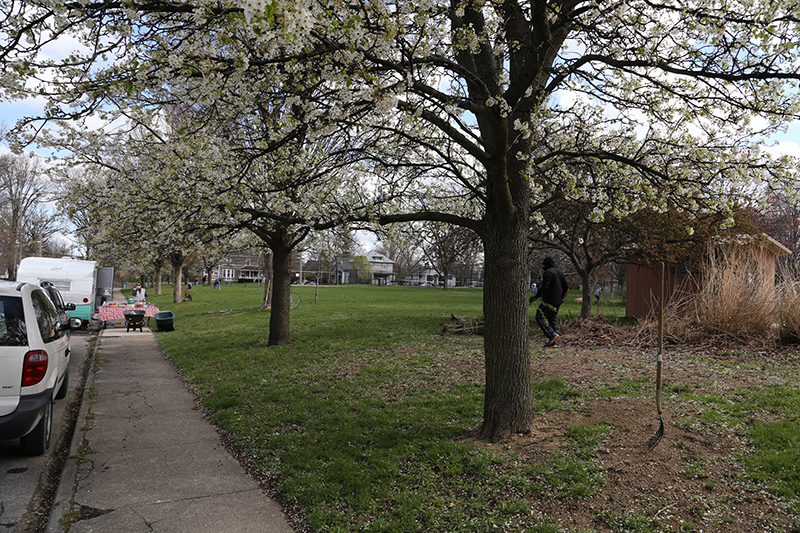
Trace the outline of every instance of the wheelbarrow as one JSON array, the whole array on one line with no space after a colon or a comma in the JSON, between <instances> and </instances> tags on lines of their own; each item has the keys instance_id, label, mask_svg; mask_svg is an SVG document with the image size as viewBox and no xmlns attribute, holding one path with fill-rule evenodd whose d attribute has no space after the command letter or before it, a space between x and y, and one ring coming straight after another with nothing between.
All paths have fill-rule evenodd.
<instances>
[{"instance_id":1,"label":"wheelbarrow","mask_svg":"<svg viewBox=\"0 0 800 533\"><path fill-rule=\"evenodd\" d=\"M145 315L146 311L143 309L134 309L132 310L126 310L122 312L125 318L127 327L126 332L128 332L132 329L136 330L137 328L142 332L145 319Z\"/></svg>"}]
</instances>

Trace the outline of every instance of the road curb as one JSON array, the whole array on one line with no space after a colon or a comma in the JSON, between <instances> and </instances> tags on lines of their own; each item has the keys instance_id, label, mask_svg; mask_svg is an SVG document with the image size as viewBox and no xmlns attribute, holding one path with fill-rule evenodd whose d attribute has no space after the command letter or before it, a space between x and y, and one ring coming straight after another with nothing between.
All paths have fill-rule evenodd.
<instances>
[{"instance_id":1,"label":"road curb","mask_svg":"<svg viewBox=\"0 0 800 533\"><path fill-rule=\"evenodd\" d=\"M70 444L69 453L65 461L60 475L57 489L51 507L46 527L44 533L62 533L64 530L59 519L68 515L71 511L73 493L78 471L78 461L83 438L82 429L85 425L81 422L86 420L91 403L89 398L94 376L94 368L100 343L99 341L102 334L102 330L97 334L91 353L87 358L86 372L84 376L83 389L80 400L80 408L75 422L75 426Z\"/></svg>"}]
</instances>

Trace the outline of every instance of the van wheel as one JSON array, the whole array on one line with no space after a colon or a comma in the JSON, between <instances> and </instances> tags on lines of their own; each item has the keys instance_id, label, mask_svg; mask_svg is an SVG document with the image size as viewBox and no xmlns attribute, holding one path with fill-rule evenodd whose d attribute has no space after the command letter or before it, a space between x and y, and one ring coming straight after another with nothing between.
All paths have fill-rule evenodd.
<instances>
[{"instance_id":1,"label":"van wheel","mask_svg":"<svg viewBox=\"0 0 800 533\"><path fill-rule=\"evenodd\" d=\"M21 451L27 455L43 455L48 449L52 431L53 413L53 403L51 399L47 404L45 411L39 422L31 432L20 439L20 443Z\"/></svg>"},{"instance_id":2,"label":"van wheel","mask_svg":"<svg viewBox=\"0 0 800 533\"><path fill-rule=\"evenodd\" d=\"M69 369L64 374L64 381L61 382L61 386L58 388L58 392L56 394L56 400L62 400L67 397L67 393L69 392Z\"/></svg>"},{"instance_id":3,"label":"van wheel","mask_svg":"<svg viewBox=\"0 0 800 533\"><path fill-rule=\"evenodd\" d=\"M69 382L69 369L65 373L61 386L55 396L55 399L62 399L66 397L68 392Z\"/></svg>"}]
</instances>

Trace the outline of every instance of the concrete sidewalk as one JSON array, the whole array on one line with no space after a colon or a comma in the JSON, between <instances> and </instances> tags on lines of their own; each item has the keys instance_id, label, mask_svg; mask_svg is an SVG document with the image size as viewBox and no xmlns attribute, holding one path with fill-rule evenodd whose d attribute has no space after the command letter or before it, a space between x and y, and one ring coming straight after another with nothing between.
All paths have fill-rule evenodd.
<instances>
[{"instance_id":1,"label":"concrete sidewalk","mask_svg":"<svg viewBox=\"0 0 800 533\"><path fill-rule=\"evenodd\" d=\"M150 331L126 333L125 328L101 330L94 366L90 369L69 457L63 472L46 531L52 533L63 531L62 521L71 523L70 533L93 532L188 532L197 533L222 531L272 533L292 531L279 505L266 496L222 445L220 435L196 408L193 397L167 359Z\"/></svg>"}]
</instances>

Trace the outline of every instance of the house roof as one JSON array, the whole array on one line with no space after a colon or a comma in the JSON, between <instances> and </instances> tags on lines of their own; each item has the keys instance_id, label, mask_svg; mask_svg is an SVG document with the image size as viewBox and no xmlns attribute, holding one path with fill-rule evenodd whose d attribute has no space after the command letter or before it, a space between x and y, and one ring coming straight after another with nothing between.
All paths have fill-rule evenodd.
<instances>
[{"instance_id":1,"label":"house roof","mask_svg":"<svg viewBox=\"0 0 800 533\"><path fill-rule=\"evenodd\" d=\"M381 263L394 264L395 262L387 257L383 254L373 250L367 253L366 256L367 260L371 263Z\"/></svg>"}]
</instances>

